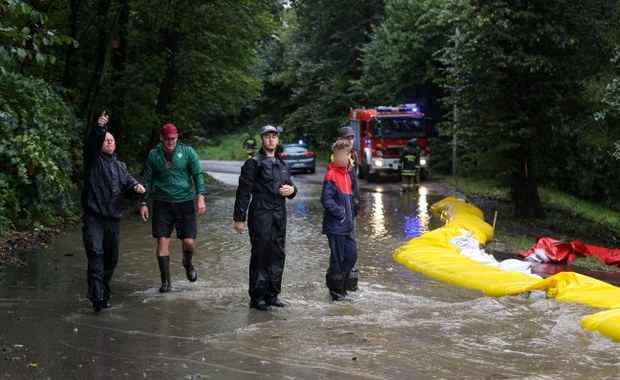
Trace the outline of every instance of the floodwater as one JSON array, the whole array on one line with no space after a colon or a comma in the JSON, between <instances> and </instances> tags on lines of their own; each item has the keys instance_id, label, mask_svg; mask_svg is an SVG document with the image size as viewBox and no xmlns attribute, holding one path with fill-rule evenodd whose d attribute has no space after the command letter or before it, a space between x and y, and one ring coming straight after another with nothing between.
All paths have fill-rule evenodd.
<instances>
[{"instance_id":1,"label":"floodwater","mask_svg":"<svg viewBox=\"0 0 620 380\"><path fill-rule=\"evenodd\" d=\"M240 236L233 232L231 219L234 188L207 197L208 215L199 220L199 239L195 262L200 278L191 285L185 278L178 241L172 247L173 292L158 294L159 277L149 223L143 223L136 214L127 215L121 226L121 259L112 284L112 307L94 315L86 296L85 259L79 228L66 232L48 247L20 254L26 265L8 267L0 283L0 348L0 379L117 379L121 378L174 379L218 378L223 379L444 379L608 379L620 377L620 344L582 329L579 324L581 317L597 310L581 305L515 297L489 298L476 291L455 287L414 272L392 261L392 252L409 239L438 226L440 222L429 215L429 206L444 196L422 187L418 194L398 194L396 183L384 183L364 188L362 213L356 227L359 255L360 291L352 294L352 302L331 303L323 281L329 254L325 237L321 235L320 182L298 178L299 194L288 206L287 260L281 298L291 306L265 313L247 307L247 271L250 245L247 235Z\"/></svg>"}]
</instances>

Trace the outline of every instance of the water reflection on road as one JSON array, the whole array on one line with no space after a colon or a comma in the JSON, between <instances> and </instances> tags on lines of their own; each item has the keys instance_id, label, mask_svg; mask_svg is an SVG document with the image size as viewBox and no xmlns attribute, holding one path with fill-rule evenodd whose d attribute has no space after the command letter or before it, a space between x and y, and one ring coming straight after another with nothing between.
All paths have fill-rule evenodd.
<instances>
[{"instance_id":1,"label":"water reflection on road","mask_svg":"<svg viewBox=\"0 0 620 380\"><path fill-rule=\"evenodd\" d=\"M21 255L28 265L9 268L0 283L1 346L5 349L0 378L220 378L235 379L276 378L338 379L359 378L581 378L618 378L620 345L585 331L579 325L580 317L594 310L583 306L547 300L527 300L512 296L496 299L482 296L479 292L450 286L406 269L392 261L392 251L410 238L436 227L440 221L430 217L428 206L443 197L422 186L417 193L400 194L396 183L383 183L363 190L361 211L356 228L359 251L360 289L349 303L330 303L323 281L329 254L325 237L321 235L322 208L319 201L320 183L298 179L299 196L290 202L286 266L282 297L292 305L288 308L265 313L247 308L247 269L250 244L248 237L234 234L231 223L234 188L208 197L208 216L200 220L197 258L198 282L191 284L185 280L178 242L172 247L173 292L158 294L159 277L149 225L140 221L136 215L128 215L122 223L121 261L113 282L113 308L94 316L86 299L85 262L79 228L68 232L48 247Z\"/></svg>"}]
</instances>

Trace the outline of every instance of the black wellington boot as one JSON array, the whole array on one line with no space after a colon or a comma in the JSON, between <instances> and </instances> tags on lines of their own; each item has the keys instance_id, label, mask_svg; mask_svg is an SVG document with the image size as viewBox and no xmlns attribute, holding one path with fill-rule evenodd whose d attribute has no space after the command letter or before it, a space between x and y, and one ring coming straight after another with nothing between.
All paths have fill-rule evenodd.
<instances>
[{"instance_id":1,"label":"black wellington boot","mask_svg":"<svg viewBox=\"0 0 620 380\"><path fill-rule=\"evenodd\" d=\"M169 270L170 256L158 256L157 258L159 266L161 277L162 286L158 289L160 293L171 292L170 269Z\"/></svg>"},{"instance_id":2,"label":"black wellington boot","mask_svg":"<svg viewBox=\"0 0 620 380\"><path fill-rule=\"evenodd\" d=\"M191 282L195 282L197 279L197 272L192 264L193 252L185 252L184 250L183 254L183 258L182 263L186 271L186 275L187 279Z\"/></svg>"},{"instance_id":3,"label":"black wellington boot","mask_svg":"<svg viewBox=\"0 0 620 380\"><path fill-rule=\"evenodd\" d=\"M259 298L251 300L250 304L250 308L254 308L259 310L262 311L268 311L272 310L272 308L265 300L261 298Z\"/></svg>"},{"instance_id":4,"label":"black wellington boot","mask_svg":"<svg viewBox=\"0 0 620 380\"><path fill-rule=\"evenodd\" d=\"M358 289L358 279L359 273L357 269L353 269L350 273L348 271L347 282L345 286L345 290L352 291L357 291Z\"/></svg>"},{"instance_id":5,"label":"black wellington boot","mask_svg":"<svg viewBox=\"0 0 620 380\"><path fill-rule=\"evenodd\" d=\"M347 300L344 291L344 281L345 277L343 273L338 273L336 274L328 274L328 278L330 294L333 301L343 301Z\"/></svg>"}]
</instances>

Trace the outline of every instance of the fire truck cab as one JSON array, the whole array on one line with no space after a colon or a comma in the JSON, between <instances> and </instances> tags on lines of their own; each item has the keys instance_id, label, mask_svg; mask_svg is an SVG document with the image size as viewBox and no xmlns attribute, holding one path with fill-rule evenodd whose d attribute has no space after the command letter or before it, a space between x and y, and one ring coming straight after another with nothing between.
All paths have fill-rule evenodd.
<instances>
[{"instance_id":1,"label":"fire truck cab","mask_svg":"<svg viewBox=\"0 0 620 380\"><path fill-rule=\"evenodd\" d=\"M432 133L428 117L414 104L408 104L395 107L381 106L370 109L351 109L349 116L350 125L355 133L354 145L356 162L355 166L358 176L372 182L377 180L381 173L400 173L400 153L410 139L416 138L422 153L420 160L420 179L425 180L428 175L428 168L430 160L428 140Z\"/></svg>"}]
</instances>

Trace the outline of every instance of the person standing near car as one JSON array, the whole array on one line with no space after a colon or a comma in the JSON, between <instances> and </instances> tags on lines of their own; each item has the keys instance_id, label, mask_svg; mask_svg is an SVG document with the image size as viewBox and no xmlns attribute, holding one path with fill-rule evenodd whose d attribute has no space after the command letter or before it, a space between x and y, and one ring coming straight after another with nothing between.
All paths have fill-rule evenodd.
<instances>
[{"instance_id":1,"label":"person standing near car","mask_svg":"<svg viewBox=\"0 0 620 380\"><path fill-rule=\"evenodd\" d=\"M114 153L116 148L114 136L107 129L108 117L104 111L99 118L96 126L92 128L85 141L83 148L84 185L81 196L81 201L83 209L83 226L82 231L83 243L88 261L87 275L88 289L87 296L92 303L94 311L98 312L103 308L111 307L109 301L111 293L110 284L111 279L118 262L119 248L119 228L120 220L123 214L124 200L131 192L143 194L146 188L130 175L125 164L117 159Z\"/></svg>"},{"instance_id":2,"label":"person standing near car","mask_svg":"<svg viewBox=\"0 0 620 380\"><path fill-rule=\"evenodd\" d=\"M197 272L193 266L192 261L195 250L195 240L197 235L195 199L199 217L206 213L204 179L198 156L194 150L187 145L178 142L178 132L176 126L172 124L165 124L160 131L160 143L150 151L147 157L144 169L144 181L146 188L146 192L142 202L140 212L143 220L147 221L149 217L148 200L153 197L153 209L152 234L157 240L156 254L161 277L160 293L171 292L169 245L173 228L176 228L177 238L182 240L182 251L183 255L182 264L185 269L187 280L194 283L197 279Z\"/></svg>"},{"instance_id":3,"label":"person standing near car","mask_svg":"<svg viewBox=\"0 0 620 380\"><path fill-rule=\"evenodd\" d=\"M297 189L291 180L289 168L276 151L279 143L279 132L274 126L266 125L260 131L262 146L258 154L245 162L242 168L236 193L233 218L235 231L242 235L247 221L251 244L251 252L249 272L249 285L250 307L263 311L271 310L271 306L280 307L287 306L278 297L281 291L282 278L285 261L285 246L287 215L286 210L286 200L296 197Z\"/></svg>"}]
</instances>

